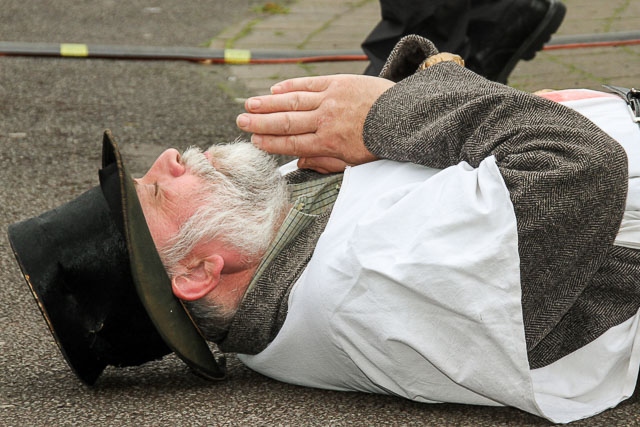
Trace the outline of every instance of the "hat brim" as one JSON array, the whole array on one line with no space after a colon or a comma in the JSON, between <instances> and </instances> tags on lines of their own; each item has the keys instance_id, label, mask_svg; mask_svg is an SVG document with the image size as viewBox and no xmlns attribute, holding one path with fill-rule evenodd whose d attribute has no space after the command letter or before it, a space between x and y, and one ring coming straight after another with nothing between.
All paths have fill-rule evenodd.
<instances>
[{"instance_id":1,"label":"hat brim","mask_svg":"<svg viewBox=\"0 0 640 427\"><path fill-rule=\"evenodd\" d=\"M103 168L116 165L120 191L120 199L106 199L114 215L120 215L130 259L132 277L139 297L148 315L165 343L196 373L206 378L218 380L226 376L226 361L222 352L213 352L179 299L174 296L169 278L155 246L149 230L137 195L132 177L125 166L117 145L109 130L104 132L103 145Z\"/></svg>"}]
</instances>

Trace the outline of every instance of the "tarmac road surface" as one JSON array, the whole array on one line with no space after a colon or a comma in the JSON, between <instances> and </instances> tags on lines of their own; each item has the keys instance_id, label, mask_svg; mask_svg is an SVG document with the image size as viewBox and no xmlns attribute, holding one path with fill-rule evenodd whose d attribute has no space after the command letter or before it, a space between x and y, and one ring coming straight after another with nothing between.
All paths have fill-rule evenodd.
<instances>
[{"instance_id":1,"label":"tarmac road surface","mask_svg":"<svg viewBox=\"0 0 640 427\"><path fill-rule=\"evenodd\" d=\"M280 67L211 66L187 62L125 61L19 57L0 57L0 280L0 426L175 426L368 425L499 426L548 425L545 421L512 408L477 407L451 404L426 405L386 396L316 390L276 382L250 371L230 355L228 380L212 383L193 375L181 361L172 356L139 367L122 369L108 368L93 388L85 387L68 368L44 322L16 264L6 236L7 225L60 205L98 184L102 131L111 128L133 173L140 174L165 147L205 146L243 136L234 125L235 116L243 109L237 99L265 90L272 81L294 74L330 72L357 72L366 65L357 63ZM265 2L238 0L232 2L149 0L116 1L60 0L54 2L0 0L0 41L80 43L157 46L206 46L238 31L257 18L255 32L279 20L314 30L311 22L295 14L312 1L290 2L290 19L260 15L253 10ZM574 425L587 426L639 425L640 406L635 396L615 409ZM513 73L515 82L526 86L523 76L536 74L535 60ZM596 0L573 1L576 10L590 9L596 16L602 3ZM359 7L376 8L371 0L356 4L341 2L346 19ZM375 10L349 22L370 22L358 31L369 31L378 19ZM364 34L338 36L339 40L355 50ZM637 2L617 1L631 11L624 19L637 19ZM618 52L638 60L638 49L633 47ZM543 54L539 63L559 64ZM281 37L284 28L270 33L273 39ZM268 36L260 47L270 44Z\"/></svg>"}]
</instances>

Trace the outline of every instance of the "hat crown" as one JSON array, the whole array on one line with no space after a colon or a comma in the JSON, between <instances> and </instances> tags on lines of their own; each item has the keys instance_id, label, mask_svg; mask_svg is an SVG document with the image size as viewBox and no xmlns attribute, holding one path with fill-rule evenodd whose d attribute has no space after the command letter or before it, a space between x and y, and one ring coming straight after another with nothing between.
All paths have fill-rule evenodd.
<instances>
[{"instance_id":1,"label":"hat crown","mask_svg":"<svg viewBox=\"0 0 640 427\"><path fill-rule=\"evenodd\" d=\"M20 266L47 322L68 363L83 381L92 384L107 365L122 366L137 365L161 357L170 351L151 322L136 293L131 274L126 242L115 224L99 187L95 187L70 202L36 217L9 226L9 237Z\"/></svg>"},{"instance_id":2,"label":"hat crown","mask_svg":"<svg viewBox=\"0 0 640 427\"><path fill-rule=\"evenodd\" d=\"M226 375L224 354L210 347L181 303L172 293L171 283L151 237L133 181L124 164L117 145L107 130L103 137L102 168L99 172L100 184L72 201L37 217L9 226L9 239L24 276L58 344L70 366L84 382L92 385L107 365L122 366L136 365L158 358L173 351L196 373L208 379L221 379Z\"/></svg>"}]
</instances>

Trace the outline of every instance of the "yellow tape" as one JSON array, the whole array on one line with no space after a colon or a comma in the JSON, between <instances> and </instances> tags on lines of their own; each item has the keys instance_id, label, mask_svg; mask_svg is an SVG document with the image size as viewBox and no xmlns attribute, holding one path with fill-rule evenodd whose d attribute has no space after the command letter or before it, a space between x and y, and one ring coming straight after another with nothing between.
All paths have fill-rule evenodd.
<instances>
[{"instance_id":1,"label":"yellow tape","mask_svg":"<svg viewBox=\"0 0 640 427\"><path fill-rule=\"evenodd\" d=\"M224 53L224 57L225 63L236 64L246 64L250 62L251 58L251 54L250 50L240 49L225 49Z\"/></svg>"},{"instance_id":2,"label":"yellow tape","mask_svg":"<svg viewBox=\"0 0 640 427\"><path fill-rule=\"evenodd\" d=\"M61 56L84 57L88 56L88 46L85 44L64 43L60 45L60 52Z\"/></svg>"}]
</instances>

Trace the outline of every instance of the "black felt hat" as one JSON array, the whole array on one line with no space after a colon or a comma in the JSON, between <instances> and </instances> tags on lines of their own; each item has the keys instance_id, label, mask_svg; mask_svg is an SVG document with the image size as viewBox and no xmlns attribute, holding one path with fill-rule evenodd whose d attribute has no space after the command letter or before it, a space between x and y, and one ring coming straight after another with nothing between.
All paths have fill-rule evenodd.
<instances>
[{"instance_id":1,"label":"black felt hat","mask_svg":"<svg viewBox=\"0 0 640 427\"><path fill-rule=\"evenodd\" d=\"M116 143L107 130L103 137L102 168L99 172L100 184L72 201L39 216L9 226L8 234L15 255L24 276L54 337L68 363L79 378L89 385L93 385L106 366L133 366L159 358L173 351L198 374L210 379L222 379L225 375L225 360L222 354L212 351L180 302L172 293L171 284L153 243L130 175L124 165Z\"/></svg>"}]
</instances>

